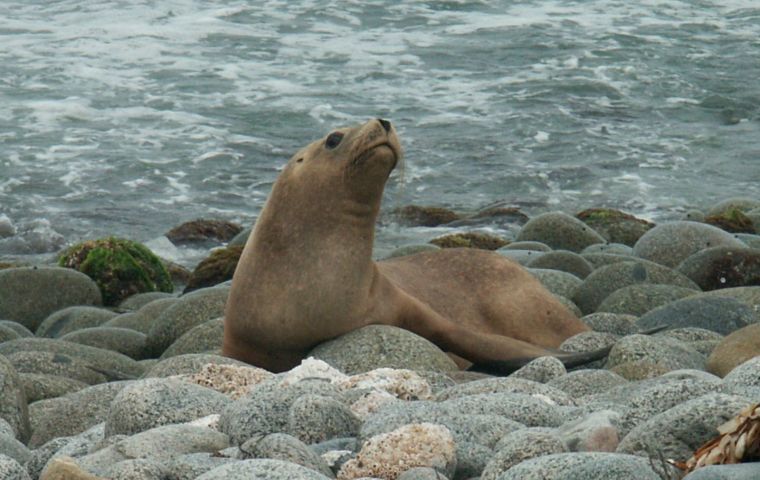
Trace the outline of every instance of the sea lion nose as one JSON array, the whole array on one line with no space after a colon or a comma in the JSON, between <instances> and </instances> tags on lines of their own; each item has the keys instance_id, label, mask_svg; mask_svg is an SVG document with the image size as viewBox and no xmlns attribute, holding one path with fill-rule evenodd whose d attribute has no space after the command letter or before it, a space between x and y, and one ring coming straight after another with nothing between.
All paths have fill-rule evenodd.
<instances>
[{"instance_id":1,"label":"sea lion nose","mask_svg":"<svg viewBox=\"0 0 760 480\"><path fill-rule=\"evenodd\" d=\"M378 117L378 121L382 126L385 130L386 132L390 132L391 128L391 124L389 121L379 118Z\"/></svg>"}]
</instances>

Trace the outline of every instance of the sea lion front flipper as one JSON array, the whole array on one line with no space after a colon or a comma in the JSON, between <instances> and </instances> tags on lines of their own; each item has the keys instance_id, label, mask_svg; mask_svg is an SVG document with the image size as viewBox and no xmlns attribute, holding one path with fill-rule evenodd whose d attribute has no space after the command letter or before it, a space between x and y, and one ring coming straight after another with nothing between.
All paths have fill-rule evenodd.
<instances>
[{"instance_id":1,"label":"sea lion front flipper","mask_svg":"<svg viewBox=\"0 0 760 480\"><path fill-rule=\"evenodd\" d=\"M517 370L536 358L537 357L525 357L506 360L501 360L486 362L479 362L470 366L467 370L494 375L508 375ZM545 356L552 356L560 360L566 368L572 368L584 365L591 362L605 358L611 350L612 346L608 346L601 349L585 352L562 352L550 353Z\"/></svg>"}]
</instances>

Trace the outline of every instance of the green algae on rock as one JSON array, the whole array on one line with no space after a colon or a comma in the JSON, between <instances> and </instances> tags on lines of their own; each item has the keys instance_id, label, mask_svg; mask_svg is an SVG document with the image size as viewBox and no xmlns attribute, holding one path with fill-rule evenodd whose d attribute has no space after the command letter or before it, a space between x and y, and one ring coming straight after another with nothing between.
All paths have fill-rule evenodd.
<instances>
[{"instance_id":1,"label":"green algae on rock","mask_svg":"<svg viewBox=\"0 0 760 480\"><path fill-rule=\"evenodd\" d=\"M116 305L126 298L137 293L155 291L172 292L174 288L166 269L156 255L140 243L124 239L109 237L103 239L86 241L71 247L64 252L59 259L59 265L77 270L87 275L95 281L101 291L105 305Z\"/></svg>"},{"instance_id":2,"label":"green algae on rock","mask_svg":"<svg viewBox=\"0 0 760 480\"><path fill-rule=\"evenodd\" d=\"M509 242L500 237L480 232L467 232L465 233L457 233L446 235L432 239L429 243L444 248L476 248L488 250L496 250L508 244Z\"/></svg>"},{"instance_id":3,"label":"green algae on rock","mask_svg":"<svg viewBox=\"0 0 760 480\"><path fill-rule=\"evenodd\" d=\"M575 217L582 221L602 235L608 242L625 244L632 247L641 236L654 226L652 223L615 209L603 208L590 208L577 213Z\"/></svg>"},{"instance_id":4,"label":"green algae on rock","mask_svg":"<svg viewBox=\"0 0 760 480\"><path fill-rule=\"evenodd\" d=\"M753 220L749 217L741 210L737 208L729 208L717 214L708 216L703 220L708 224L715 226L731 233L748 233L752 234L757 233L755 227Z\"/></svg>"}]
</instances>

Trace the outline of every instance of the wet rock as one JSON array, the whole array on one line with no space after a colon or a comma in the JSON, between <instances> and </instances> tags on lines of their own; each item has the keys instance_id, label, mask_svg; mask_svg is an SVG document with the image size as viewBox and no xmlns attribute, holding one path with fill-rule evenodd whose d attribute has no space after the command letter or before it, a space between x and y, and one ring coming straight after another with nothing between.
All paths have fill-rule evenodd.
<instances>
[{"instance_id":1,"label":"wet rock","mask_svg":"<svg viewBox=\"0 0 760 480\"><path fill-rule=\"evenodd\" d=\"M697 295L678 300L654 309L642 316L637 323L640 329L644 330L666 325L671 328L698 327L726 335L755 321L755 315L750 308L736 300L729 298L713 297Z\"/></svg>"},{"instance_id":2,"label":"wet rock","mask_svg":"<svg viewBox=\"0 0 760 480\"><path fill-rule=\"evenodd\" d=\"M705 223L715 226L725 231L732 233L747 233L752 234L757 233L753 221L739 209L735 208L730 208L717 215L709 215L704 220Z\"/></svg>"},{"instance_id":3,"label":"wet rock","mask_svg":"<svg viewBox=\"0 0 760 480\"><path fill-rule=\"evenodd\" d=\"M318 345L307 355L323 360L344 373L353 374L360 373L383 367L392 368L404 368L419 371L432 371L445 372L458 370L456 364L436 346L426 339L406 330L391 326L377 325L369 325Z\"/></svg>"},{"instance_id":4,"label":"wet rock","mask_svg":"<svg viewBox=\"0 0 760 480\"><path fill-rule=\"evenodd\" d=\"M590 245L582 250L581 255L591 254L607 254L616 255L633 256L633 249L631 246L620 243L606 243L604 244L596 244Z\"/></svg>"},{"instance_id":5,"label":"wet rock","mask_svg":"<svg viewBox=\"0 0 760 480\"><path fill-rule=\"evenodd\" d=\"M760 249L725 247L714 247L702 250L688 257L676 269L691 279L705 291L725 288L760 285Z\"/></svg>"},{"instance_id":6,"label":"wet rock","mask_svg":"<svg viewBox=\"0 0 760 480\"><path fill-rule=\"evenodd\" d=\"M136 360L142 359L145 355L146 335L140 332L125 328L105 327L97 327L93 328L87 328L75 331L62 336L61 340L113 351L120 353Z\"/></svg>"},{"instance_id":7,"label":"wet rock","mask_svg":"<svg viewBox=\"0 0 760 480\"><path fill-rule=\"evenodd\" d=\"M433 227L451 222L460 219L462 216L449 209L440 207L408 205L400 208L395 209L392 213L393 217L400 223L407 226L416 226Z\"/></svg>"},{"instance_id":8,"label":"wet rock","mask_svg":"<svg viewBox=\"0 0 760 480\"><path fill-rule=\"evenodd\" d=\"M69 269L53 267L30 267L0 270L0 318L17 322L34 332L41 322L52 313L67 307L77 305L101 305L101 295L96 284L86 275Z\"/></svg>"},{"instance_id":9,"label":"wet rock","mask_svg":"<svg viewBox=\"0 0 760 480\"><path fill-rule=\"evenodd\" d=\"M220 317L203 323L192 328L176 340L172 345L167 348L161 356L162 360L173 356L194 353L221 353L223 337L223 318Z\"/></svg>"},{"instance_id":10,"label":"wet rock","mask_svg":"<svg viewBox=\"0 0 760 480\"><path fill-rule=\"evenodd\" d=\"M760 324L755 323L735 331L723 339L713 350L707 361L707 370L716 375L723 377L733 370L737 366L752 358L760 355Z\"/></svg>"},{"instance_id":11,"label":"wet rock","mask_svg":"<svg viewBox=\"0 0 760 480\"><path fill-rule=\"evenodd\" d=\"M80 329L99 326L118 315L115 312L102 308L83 306L74 306L62 309L55 312L48 316L39 326L36 331L36 336L40 337L57 338L69 333Z\"/></svg>"},{"instance_id":12,"label":"wet rock","mask_svg":"<svg viewBox=\"0 0 760 480\"><path fill-rule=\"evenodd\" d=\"M652 284L643 283L627 286L610 293L597 308L597 312L607 312L640 316L656 308L686 297L700 293L701 291L672 285Z\"/></svg>"},{"instance_id":13,"label":"wet rock","mask_svg":"<svg viewBox=\"0 0 760 480\"><path fill-rule=\"evenodd\" d=\"M576 253L593 244L607 242L601 235L578 219L561 212L548 212L533 218L525 224L515 240L520 241L539 241L556 250L568 250Z\"/></svg>"},{"instance_id":14,"label":"wet rock","mask_svg":"<svg viewBox=\"0 0 760 480\"><path fill-rule=\"evenodd\" d=\"M582 257L576 253L567 251L558 250L545 253L545 254L530 261L527 266L531 268L551 269L566 272L572 274L580 279L584 279L593 271L593 267Z\"/></svg>"},{"instance_id":15,"label":"wet rock","mask_svg":"<svg viewBox=\"0 0 760 480\"><path fill-rule=\"evenodd\" d=\"M232 239L228 242L228 246L241 245L245 245L252 231L253 227L249 226L250 227L246 227Z\"/></svg>"},{"instance_id":16,"label":"wet rock","mask_svg":"<svg viewBox=\"0 0 760 480\"><path fill-rule=\"evenodd\" d=\"M633 246L640 237L649 230L654 227L653 223L647 221L615 209L597 208L591 208L575 214L577 218L596 231L608 242Z\"/></svg>"},{"instance_id":17,"label":"wet rock","mask_svg":"<svg viewBox=\"0 0 760 480\"><path fill-rule=\"evenodd\" d=\"M481 232L464 232L446 235L432 239L429 243L444 248L475 248L489 250L496 250L508 244L508 242L502 238L497 236Z\"/></svg>"},{"instance_id":18,"label":"wet rock","mask_svg":"<svg viewBox=\"0 0 760 480\"><path fill-rule=\"evenodd\" d=\"M735 248L747 248L744 243L734 238L731 234L713 226L701 223L685 221L677 221L658 225L641 237L634 247L635 254L642 258L673 268L678 266L681 262L693 254L704 249L719 246L723 246Z\"/></svg>"},{"instance_id":19,"label":"wet rock","mask_svg":"<svg viewBox=\"0 0 760 480\"><path fill-rule=\"evenodd\" d=\"M234 273L243 250L244 245L236 245L213 250L210 255L201 261L193 271L188 280L184 292L185 293L199 289L213 286L232 279Z\"/></svg>"},{"instance_id":20,"label":"wet rock","mask_svg":"<svg viewBox=\"0 0 760 480\"><path fill-rule=\"evenodd\" d=\"M645 261L636 262L621 262L598 268L587 277L577 291L573 299L584 314L594 313L604 300L613 292L627 286L644 283L673 285L698 290L698 286L681 273L666 267Z\"/></svg>"},{"instance_id":21,"label":"wet rock","mask_svg":"<svg viewBox=\"0 0 760 480\"><path fill-rule=\"evenodd\" d=\"M582 253L581 256L589 262L595 270L605 266L617 263L636 261L642 260L632 254L599 253Z\"/></svg>"},{"instance_id":22,"label":"wet rock","mask_svg":"<svg viewBox=\"0 0 760 480\"><path fill-rule=\"evenodd\" d=\"M5 325L0 325L0 343L7 341L17 339L22 337L16 330L9 327Z\"/></svg>"},{"instance_id":23,"label":"wet rock","mask_svg":"<svg viewBox=\"0 0 760 480\"><path fill-rule=\"evenodd\" d=\"M173 244L178 245L220 243L228 242L243 230L243 227L236 223L222 220L198 219L197 220L189 221L171 229L165 235Z\"/></svg>"},{"instance_id":24,"label":"wet rock","mask_svg":"<svg viewBox=\"0 0 760 480\"><path fill-rule=\"evenodd\" d=\"M26 327L17 322L8 320L0 320L0 326L4 329L10 329L18 334L17 338L32 337L35 335ZM7 341L6 339L2 341Z\"/></svg>"},{"instance_id":25,"label":"wet rock","mask_svg":"<svg viewBox=\"0 0 760 480\"><path fill-rule=\"evenodd\" d=\"M391 251L384 259L388 259L406 256L421 253L439 250L440 247L430 244L412 244L410 245L405 245L397 248Z\"/></svg>"}]
</instances>

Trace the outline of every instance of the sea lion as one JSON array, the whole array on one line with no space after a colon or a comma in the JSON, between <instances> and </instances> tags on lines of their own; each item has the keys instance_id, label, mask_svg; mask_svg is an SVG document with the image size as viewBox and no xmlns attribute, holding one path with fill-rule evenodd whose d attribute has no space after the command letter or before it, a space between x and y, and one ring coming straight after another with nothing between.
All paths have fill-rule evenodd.
<instances>
[{"instance_id":1,"label":"sea lion","mask_svg":"<svg viewBox=\"0 0 760 480\"><path fill-rule=\"evenodd\" d=\"M493 252L473 249L447 249L374 262L372 256L375 225L385 184L403 154L394 126L384 119L374 119L360 126L339 129L297 152L281 172L247 242L235 272L225 314L223 354L278 373L296 366L315 345L369 324L385 324L403 328L425 337L447 352L487 370L507 373L535 358L552 354L570 366L604 356L605 350L582 355L554 351L564 339L589 329L520 265Z\"/></svg>"}]
</instances>

